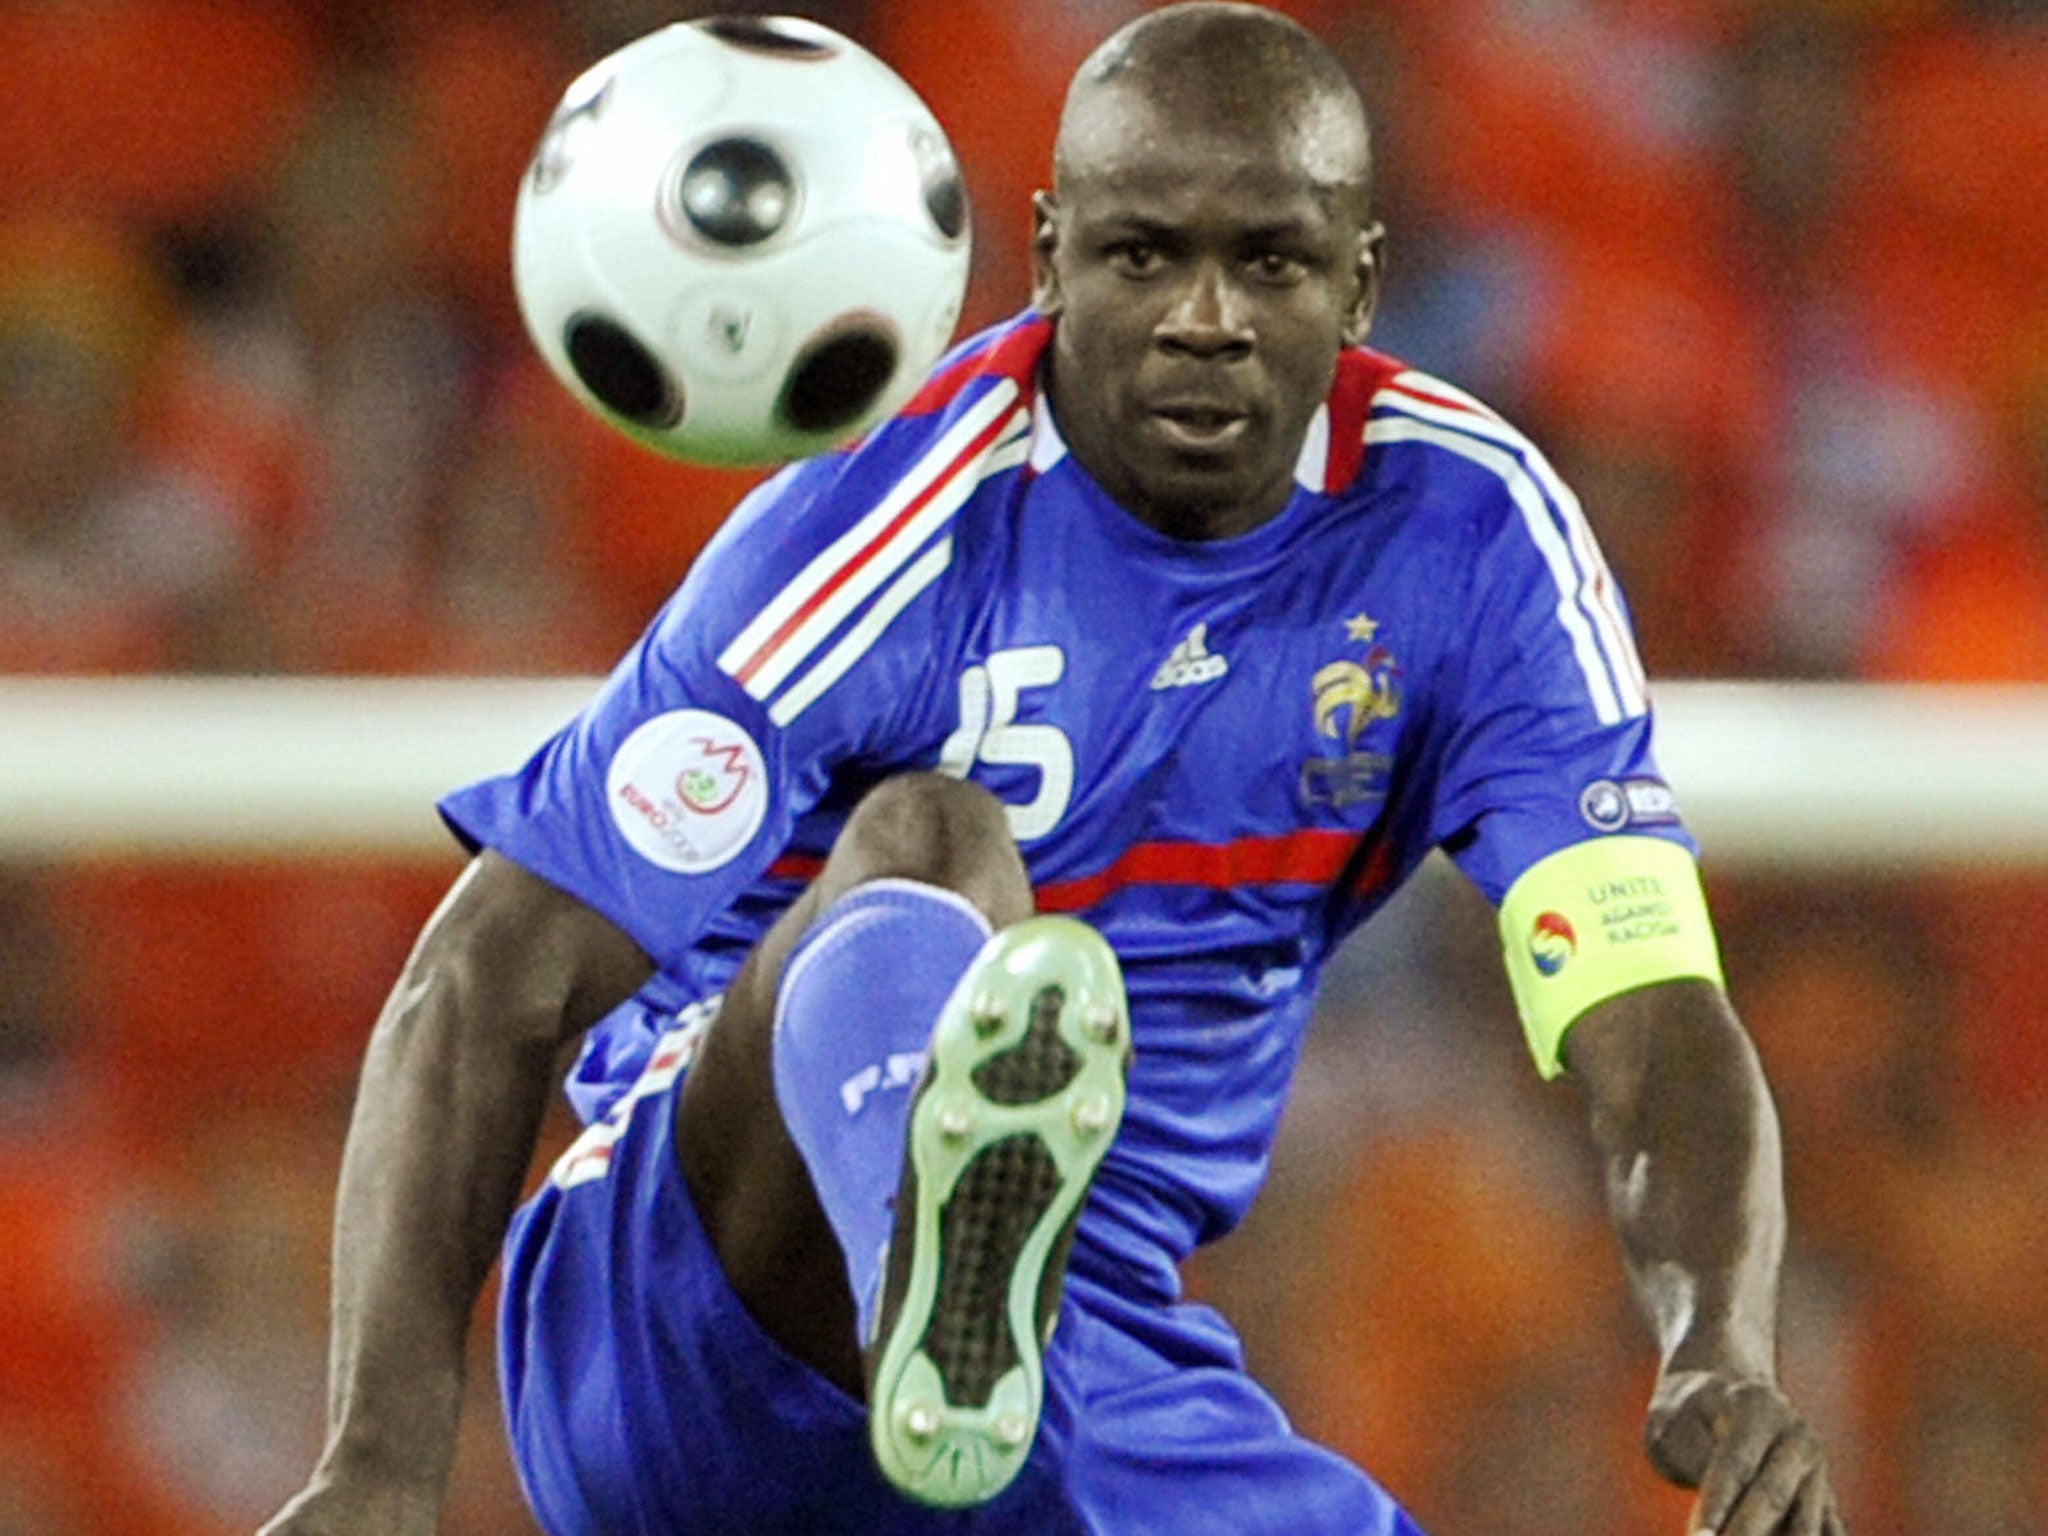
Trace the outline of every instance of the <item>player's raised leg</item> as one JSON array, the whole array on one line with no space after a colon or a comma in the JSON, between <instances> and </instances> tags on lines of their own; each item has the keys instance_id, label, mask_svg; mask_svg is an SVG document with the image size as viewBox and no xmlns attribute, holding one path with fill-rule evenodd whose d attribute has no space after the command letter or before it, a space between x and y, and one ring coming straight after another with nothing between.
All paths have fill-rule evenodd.
<instances>
[{"instance_id":1,"label":"player's raised leg","mask_svg":"<svg viewBox=\"0 0 2048 1536\"><path fill-rule=\"evenodd\" d=\"M872 944L856 950L834 938L823 965L807 965L813 998L798 1010L807 1022L821 997L839 1016L798 1032L828 1080L834 1039L854 1064L847 1077L900 1053L920 1051L951 987L990 931L1032 914L1030 885L998 802L980 788L933 775L906 775L880 784L856 807L819 876L763 938L736 977L678 1099L676 1143L691 1201L736 1294L775 1342L855 1396L864 1394L864 1377L845 1252L778 1102L773 1047L784 974L797 947L844 897L878 881L900 882L894 900L831 930L841 934L866 926ZM893 1190L901 1157L900 1131L884 1173L873 1180L878 1205ZM837 1101L842 1082L820 1081L819 1096ZM892 977L887 968L893 951L905 951L904 970ZM849 969L857 973L852 989L831 984ZM908 1079L894 1093L907 1102Z\"/></svg>"},{"instance_id":2,"label":"player's raised leg","mask_svg":"<svg viewBox=\"0 0 2048 1536\"><path fill-rule=\"evenodd\" d=\"M938 1504L980 1503L1009 1483L1028 1455L1043 1400L1042 1346L1059 1298L1066 1242L1089 1180L1120 1119L1129 1031L1115 958L1094 930L1065 918L1030 918L1030 889L998 802L976 787L920 774L882 784L856 809L819 878L744 967L687 1082L679 1113L678 1142L692 1197L736 1292L777 1342L855 1392L861 1383L856 1339L872 1341L873 1443L884 1474L910 1495Z\"/></svg>"}]
</instances>

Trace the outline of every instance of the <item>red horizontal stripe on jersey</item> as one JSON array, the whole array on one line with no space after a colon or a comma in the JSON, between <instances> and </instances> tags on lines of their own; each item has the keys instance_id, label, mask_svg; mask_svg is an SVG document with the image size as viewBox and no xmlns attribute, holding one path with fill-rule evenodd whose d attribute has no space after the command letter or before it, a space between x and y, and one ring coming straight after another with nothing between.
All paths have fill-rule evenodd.
<instances>
[{"instance_id":1,"label":"red horizontal stripe on jersey","mask_svg":"<svg viewBox=\"0 0 2048 1536\"><path fill-rule=\"evenodd\" d=\"M1243 839L1221 844L1164 841L1135 845L1111 866L1095 874L1040 887L1035 894L1040 911L1073 911L1085 909L1118 890L1135 885L1228 888L1256 884L1328 884L1340 874L1358 847L1357 833L1332 830L1303 830L1275 837ZM826 860L809 854L786 854L770 864L768 877L808 882L820 873ZM1362 880L1376 884L1370 866Z\"/></svg>"},{"instance_id":2,"label":"red horizontal stripe on jersey","mask_svg":"<svg viewBox=\"0 0 2048 1536\"><path fill-rule=\"evenodd\" d=\"M1327 884L1340 874L1358 845L1358 834L1346 831L1304 830L1280 836L1242 839L1226 843L1157 842L1134 845L1110 867L1096 874L1040 887L1035 895L1041 911L1073 911L1087 909L1117 890L1136 885L1224 888L1261 884Z\"/></svg>"},{"instance_id":3,"label":"red horizontal stripe on jersey","mask_svg":"<svg viewBox=\"0 0 2048 1536\"><path fill-rule=\"evenodd\" d=\"M1014 412L1006 411L975 436L937 476L859 551L852 556L755 651L733 677L745 686L781 645L838 590L875 558L891 539L1002 433Z\"/></svg>"}]
</instances>

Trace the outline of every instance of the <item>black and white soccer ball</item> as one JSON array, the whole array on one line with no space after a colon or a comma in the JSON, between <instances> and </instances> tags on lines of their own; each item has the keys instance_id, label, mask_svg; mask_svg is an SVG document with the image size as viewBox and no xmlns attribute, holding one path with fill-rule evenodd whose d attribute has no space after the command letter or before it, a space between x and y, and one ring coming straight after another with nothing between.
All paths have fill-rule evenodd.
<instances>
[{"instance_id":1,"label":"black and white soccer ball","mask_svg":"<svg viewBox=\"0 0 2048 1536\"><path fill-rule=\"evenodd\" d=\"M799 18L725 17L675 24L635 41L586 70L566 91L519 190L513 244L515 288L528 330L555 374L602 419L667 456L715 464L767 464L804 457L849 439L905 402L946 347L958 320L969 268L969 218L962 178L945 133L916 93L877 58L832 29Z\"/></svg>"}]
</instances>

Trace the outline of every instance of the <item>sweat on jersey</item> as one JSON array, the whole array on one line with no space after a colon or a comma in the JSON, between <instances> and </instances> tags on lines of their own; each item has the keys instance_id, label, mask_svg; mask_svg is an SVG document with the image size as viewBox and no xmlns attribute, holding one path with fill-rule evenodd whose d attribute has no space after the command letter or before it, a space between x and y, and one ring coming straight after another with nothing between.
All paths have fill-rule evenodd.
<instances>
[{"instance_id":1,"label":"sweat on jersey","mask_svg":"<svg viewBox=\"0 0 2048 1536\"><path fill-rule=\"evenodd\" d=\"M586 709L517 772L450 794L440 810L467 846L489 846L603 913L635 938L660 967L642 995L593 1030L568 1087L586 1120L614 1109L678 1014L723 988L752 945L816 870L862 791L900 770L935 770L980 782L1005 803L1042 909L1084 914L1115 947L1129 984L1135 1043L1128 1112L1083 1215L1074 1263L1153 1294L1175 1294L1177 1262L1239 1221L1261 1183L1321 966L1339 940L1376 910L1432 847L1442 846L1496 906L1520 874L1560 849L1625 830L1689 845L1651 758L1649 703L1625 613L1576 501L1533 447L1483 405L1385 355L1349 349L1306 436L1290 503L1268 523L1227 541L1176 542L1125 513L1068 455L1035 382L1052 324L1028 313L962 346L902 413L854 448L791 466L745 499Z\"/></svg>"}]
</instances>

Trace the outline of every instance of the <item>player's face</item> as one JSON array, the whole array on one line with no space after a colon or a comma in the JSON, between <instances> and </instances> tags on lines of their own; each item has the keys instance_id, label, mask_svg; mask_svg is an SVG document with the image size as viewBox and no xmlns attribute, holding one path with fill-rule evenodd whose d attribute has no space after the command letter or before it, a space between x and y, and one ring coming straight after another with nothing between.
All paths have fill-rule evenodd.
<instances>
[{"instance_id":1,"label":"player's face","mask_svg":"<svg viewBox=\"0 0 2048 1536\"><path fill-rule=\"evenodd\" d=\"M1118 134L1094 136L1080 166L1064 166L1058 196L1039 201L1036 303L1058 321L1053 353L1053 400L1070 450L1115 498L1147 521L1181 537L1225 537L1263 523L1286 504L1306 426L1328 392L1339 348L1363 338L1376 288L1379 234L1367 226L1363 189L1319 184L1306 172L1295 133L1282 123L1227 131L1159 110L1134 91L1118 108Z\"/></svg>"}]
</instances>

